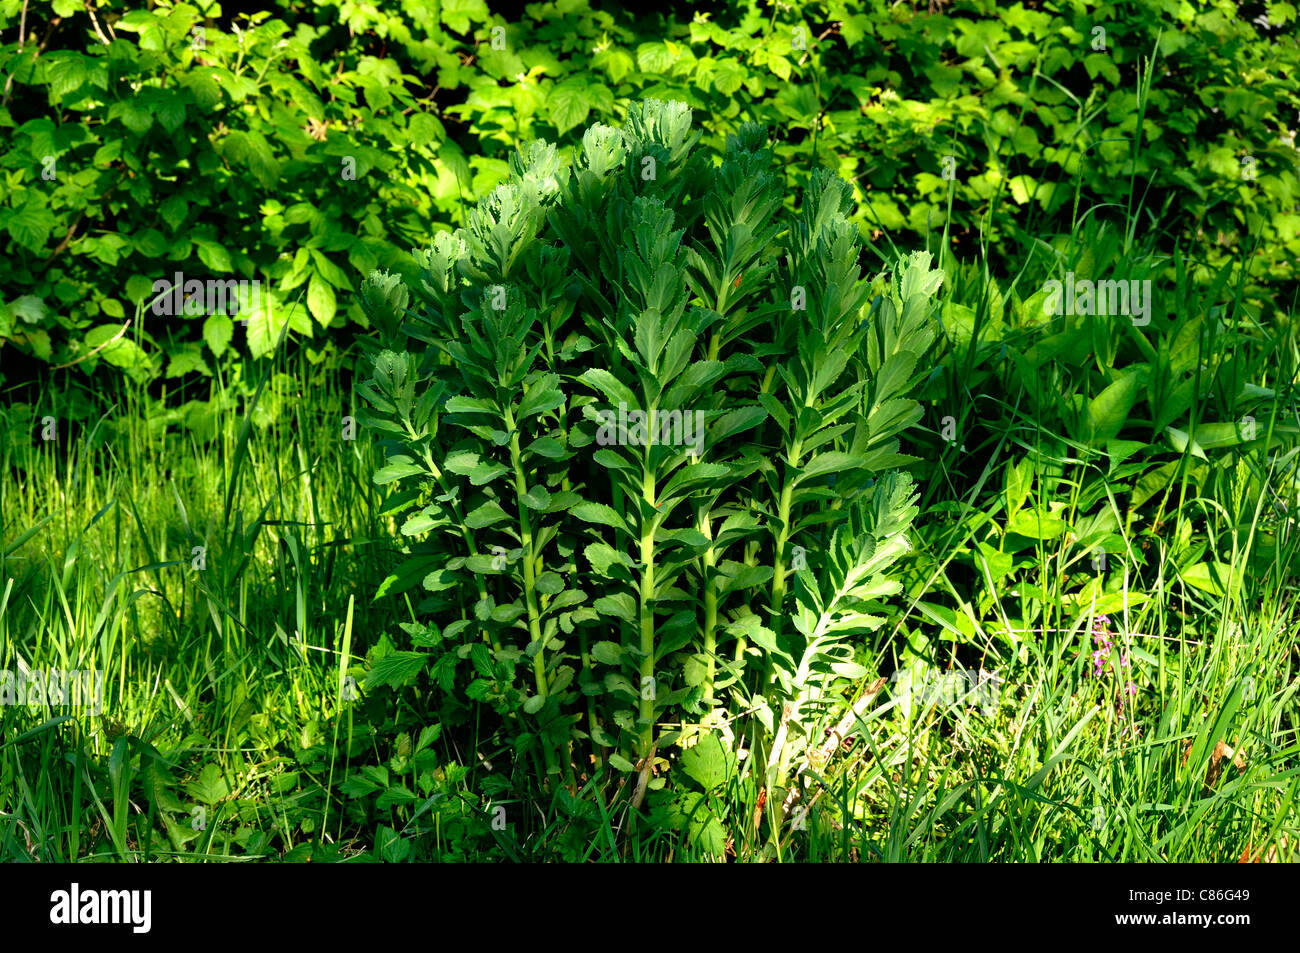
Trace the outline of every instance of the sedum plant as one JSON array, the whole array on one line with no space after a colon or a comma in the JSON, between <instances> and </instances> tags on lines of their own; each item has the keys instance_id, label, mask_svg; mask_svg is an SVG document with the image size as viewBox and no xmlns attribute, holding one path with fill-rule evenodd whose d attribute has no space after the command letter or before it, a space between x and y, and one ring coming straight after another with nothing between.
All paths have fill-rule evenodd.
<instances>
[{"instance_id":1,"label":"sedum plant","mask_svg":"<svg viewBox=\"0 0 1300 953\"><path fill-rule=\"evenodd\" d=\"M634 807L664 783L672 747L688 747L682 769L707 789L726 765L763 787L773 834L779 830L824 721L841 716L852 684L870 674L859 662L886 598L900 589L888 572L905 551L916 498L898 438L922 413L907 395L933 336L940 276L922 252L869 281L863 277L850 187L825 169L814 171L793 212L763 129L743 125L716 158L701 151L685 104L648 101L630 108L624 127L591 126L568 161L550 143L532 142L512 157L510 178L470 212L464 229L437 235L419 259L418 285L378 271L362 284L361 304L375 327L366 421L385 443L386 463L374 476L407 542L405 559L381 590L408 597L410 647L375 657L368 685L402 685L429 672L441 721L454 726L493 710L500 743L512 745L515 790L526 790L529 773L554 792L613 779ZM710 824L688 824L715 854Z\"/></svg>"}]
</instances>

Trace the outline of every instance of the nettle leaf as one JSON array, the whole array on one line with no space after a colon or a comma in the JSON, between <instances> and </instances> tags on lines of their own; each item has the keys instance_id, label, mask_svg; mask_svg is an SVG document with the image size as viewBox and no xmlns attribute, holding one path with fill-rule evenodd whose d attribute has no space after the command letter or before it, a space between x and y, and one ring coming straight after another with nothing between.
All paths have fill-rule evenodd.
<instances>
[{"instance_id":1,"label":"nettle leaf","mask_svg":"<svg viewBox=\"0 0 1300 953\"><path fill-rule=\"evenodd\" d=\"M632 57L627 51L614 47L599 52L592 60L592 65L598 69L604 69L615 84L619 83L636 68L636 64Z\"/></svg>"},{"instance_id":2,"label":"nettle leaf","mask_svg":"<svg viewBox=\"0 0 1300 953\"><path fill-rule=\"evenodd\" d=\"M339 785L339 791L345 796L351 799L367 796L381 790L379 785L357 773Z\"/></svg>"},{"instance_id":3,"label":"nettle leaf","mask_svg":"<svg viewBox=\"0 0 1300 953\"><path fill-rule=\"evenodd\" d=\"M725 96L730 96L740 89L748 75L745 69L733 59L725 58L715 62L710 78L714 89Z\"/></svg>"},{"instance_id":4,"label":"nettle leaf","mask_svg":"<svg viewBox=\"0 0 1300 953\"><path fill-rule=\"evenodd\" d=\"M312 260L315 264L320 278L334 287L347 291L352 290L352 285L347 273L324 254L312 247L310 251Z\"/></svg>"},{"instance_id":5,"label":"nettle leaf","mask_svg":"<svg viewBox=\"0 0 1300 953\"><path fill-rule=\"evenodd\" d=\"M184 125L186 114L186 99L174 89L168 89L152 87L144 87L138 94L141 107L152 115L168 133L174 133Z\"/></svg>"},{"instance_id":6,"label":"nettle leaf","mask_svg":"<svg viewBox=\"0 0 1300 953\"><path fill-rule=\"evenodd\" d=\"M693 790L682 793L680 801L674 804L675 825L686 827L688 841L706 854L716 857L723 857L727 839L726 832L718 818L713 814L706 796Z\"/></svg>"},{"instance_id":7,"label":"nettle leaf","mask_svg":"<svg viewBox=\"0 0 1300 953\"><path fill-rule=\"evenodd\" d=\"M217 143L218 152L230 161L247 169L262 186L269 189L275 185L279 178L280 168L270 144L261 133L241 130L234 130ZM146 124L144 128L133 130L141 132L148 128Z\"/></svg>"},{"instance_id":8,"label":"nettle leaf","mask_svg":"<svg viewBox=\"0 0 1300 953\"><path fill-rule=\"evenodd\" d=\"M199 257L203 264L214 271L229 272L233 270L233 265L228 251L221 245L214 241L197 237L193 239L197 249Z\"/></svg>"},{"instance_id":9,"label":"nettle leaf","mask_svg":"<svg viewBox=\"0 0 1300 953\"><path fill-rule=\"evenodd\" d=\"M29 198L24 204L4 216L4 224L11 237L20 245L34 252L40 252L48 241L51 231L56 227L57 221L53 213L35 198Z\"/></svg>"},{"instance_id":10,"label":"nettle leaf","mask_svg":"<svg viewBox=\"0 0 1300 953\"><path fill-rule=\"evenodd\" d=\"M323 326L329 325L337 312L337 303L334 290L327 281L323 279L320 273L313 273L310 278L307 295L307 307L312 316Z\"/></svg>"},{"instance_id":11,"label":"nettle leaf","mask_svg":"<svg viewBox=\"0 0 1300 953\"><path fill-rule=\"evenodd\" d=\"M366 678L365 687L369 689L378 686L394 686L402 684L420 673L424 668L429 659L429 655L421 652L393 651L376 661Z\"/></svg>"},{"instance_id":12,"label":"nettle leaf","mask_svg":"<svg viewBox=\"0 0 1300 953\"><path fill-rule=\"evenodd\" d=\"M259 358L270 354L281 341L283 334L287 339L289 330L309 335L312 331L310 319L300 307L285 307L270 294L263 293L248 313L240 316L241 323L246 322L246 340L249 350L254 357Z\"/></svg>"},{"instance_id":13,"label":"nettle leaf","mask_svg":"<svg viewBox=\"0 0 1300 953\"><path fill-rule=\"evenodd\" d=\"M575 78L566 80L553 86L545 99L550 111L550 116L557 129L558 134L562 136L571 129L586 121L591 108L591 102L588 91L588 80Z\"/></svg>"},{"instance_id":14,"label":"nettle leaf","mask_svg":"<svg viewBox=\"0 0 1300 953\"><path fill-rule=\"evenodd\" d=\"M641 72L653 74L669 74L674 60L673 54L663 41L653 41L640 44L636 51L636 60L638 68Z\"/></svg>"},{"instance_id":15,"label":"nettle leaf","mask_svg":"<svg viewBox=\"0 0 1300 953\"><path fill-rule=\"evenodd\" d=\"M681 757L682 770L706 791L710 791L721 786L734 771L735 762L732 753L726 749L719 735L713 731L701 736L697 743L684 751Z\"/></svg>"},{"instance_id":16,"label":"nettle leaf","mask_svg":"<svg viewBox=\"0 0 1300 953\"><path fill-rule=\"evenodd\" d=\"M150 365L150 357L135 341L123 336L121 325L102 325L89 330L83 339L86 347L97 352L96 357L129 371L144 372Z\"/></svg>"}]
</instances>

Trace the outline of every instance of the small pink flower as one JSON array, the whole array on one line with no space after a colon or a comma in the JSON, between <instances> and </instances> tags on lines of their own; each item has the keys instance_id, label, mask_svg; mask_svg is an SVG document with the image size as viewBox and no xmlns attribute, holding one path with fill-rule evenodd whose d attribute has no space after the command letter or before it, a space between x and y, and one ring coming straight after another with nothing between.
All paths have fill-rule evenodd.
<instances>
[{"instance_id":1,"label":"small pink flower","mask_svg":"<svg viewBox=\"0 0 1300 953\"><path fill-rule=\"evenodd\" d=\"M1094 667L1093 676L1099 678L1109 669L1117 675L1121 669L1131 669L1128 652L1120 652L1117 666L1115 644L1111 637L1109 617L1103 615L1095 617L1092 630L1093 641L1099 647L1090 654ZM1118 705L1119 710L1123 709L1125 696L1134 697L1137 691L1135 682L1130 679L1125 679L1122 687L1117 685Z\"/></svg>"}]
</instances>

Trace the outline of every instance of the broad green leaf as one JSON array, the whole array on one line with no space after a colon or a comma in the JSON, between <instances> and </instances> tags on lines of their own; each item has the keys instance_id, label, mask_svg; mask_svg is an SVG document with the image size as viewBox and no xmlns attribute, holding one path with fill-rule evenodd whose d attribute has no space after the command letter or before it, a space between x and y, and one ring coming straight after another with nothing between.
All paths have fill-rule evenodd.
<instances>
[{"instance_id":1,"label":"broad green leaf","mask_svg":"<svg viewBox=\"0 0 1300 953\"><path fill-rule=\"evenodd\" d=\"M472 451L458 451L449 455L444 462L444 466L448 471L468 477L474 486L483 486L508 472L508 467L492 461L481 460L478 454Z\"/></svg>"},{"instance_id":2,"label":"broad green leaf","mask_svg":"<svg viewBox=\"0 0 1300 953\"><path fill-rule=\"evenodd\" d=\"M1123 375L1108 386L1088 404L1086 435L1090 442L1099 446L1116 437L1126 422L1137 396L1141 379L1141 372L1135 370Z\"/></svg>"},{"instance_id":3,"label":"broad green leaf","mask_svg":"<svg viewBox=\"0 0 1300 953\"><path fill-rule=\"evenodd\" d=\"M404 651L395 651L387 654L376 661L367 676L365 686L368 689L378 686L394 686L402 684L422 671L430 658L427 653Z\"/></svg>"},{"instance_id":4,"label":"broad green leaf","mask_svg":"<svg viewBox=\"0 0 1300 953\"><path fill-rule=\"evenodd\" d=\"M1053 539L1063 534L1069 528L1064 521L1038 509L1020 511L1006 523L1007 532L1016 534L1039 540Z\"/></svg>"},{"instance_id":5,"label":"broad green leaf","mask_svg":"<svg viewBox=\"0 0 1300 953\"><path fill-rule=\"evenodd\" d=\"M619 593L599 598L593 602L593 608L603 615L608 615L629 623L634 623L638 616L636 603L631 595L626 593Z\"/></svg>"},{"instance_id":6,"label":"broad green leaf","mask_svg":"<svg viewBox=\"0 0 1300 953\"><path fill-rule=\"evenodd\" d=\"M573 507L570 512L575 518L591 523L610 526L627 534L631 532L624 518L607 505L593 502L584 502Z\"/></svg>"},{"instance_id":7,"label":"broad green leaf","mask_svg":"<svg viewBox=\"0 0 1300 953\"><path fill-rule=\"evenodd\" d=\"M637 65L640 71L645 73L666 74L670 71L674 58L665 43L661 41L653 41L640 44L637 49L636 54Z\"/></svg>"},{"instance_id":8,"label":"broad green leaf","mask_svg":"<svg viewBox=\"0 0 1300 953\"><path fill-rule=\"evenodd\" d=\"M589 114L591 106L587 91L587 83L585 79L568 79L553 86L545 100L550 110L550 115L558 133L562 136L571 129L585 122Z\"/></svg>"},{"instance_id":9,"label":"broad green leaf","mask_svg":"<svg viewBox=\"0 0 1300 953\"><path fill-rule=\"evenodd\" d=\"M233 323L227 315L221 314L212 314L205 319L202 336L215 357L220 357L226 350L233 337Z\"/></svg>"},{"instance_id":10,"label":"broad green leaf","mask_svg":"<svg viewBox=\"0 0 1300 953\"><path fill-rule=\"evenodd\" d=\"M198 801L209 806L215 805L230 793L228 784L222 776L219 766L214 763L208 763L203 767L196 779L184 786L185 792Z\"/></svg>"},{"instance_id":11,"label":"broad green leaf","mask_svg":"<svg viewBox=\"0 0 1300 953\"><path fill-rule=\"evenodd\" d=\"M862 457L837 451L831 451L819 455L813 458L805 464L795 482L802 482L853 468L862 468L863 464Z\"/></svg>"},{"instance_id":12,"label":"broad green leaf","mask_svg":"<svg viewBox=\"0 0 1300 953\"><path fill-rule=\"evenodd\" d=\"M1232 567L1228 564L1213 560L1199 563L1179 572L1179 578L1189 585L1215 597L1222 597L1226 593L1231 577Z\"/></svg>"},{"instance_id":13,"label":"broad green leaf","mask_svg":"<svg viewBox=\"0 0 1300 953\"><path fill-rule=\"evenodd\" d=\"M399 455L389 456L388 463L374 474L373 481L376 485L385 485L400 479L418 475L429 476L428 472L424 465L417 463L409 457Z\"/></svg>"},{"instance_id":14,"label":"broad green leaf","mask_svg":"<svg viewBox=\"0 0 1300 953\"><path fill-rule=\"evenodd\" d=\"M481 529L491 525L501 520L510 518L508 513L494 499L481 505L466 515L465 524L471 529Z\"/></svg>"},{"instance_id":15,"label":"broad green leaf","mask_svg":"<svg viewBox=\"0 0 1300 953\"><path fill-rule=\"evenodd\" d=\"M1008 519L1014 518L1024 504L1032 487L1034 474L1033 463L1028 456L1008 462L1005 469L1005 489L1006 511Z\"/></svg>"},{"instance_id":16,"label":"broad green leaf","mask_svg":"<svg viewBox=\"0 0 1300 953\"><path fill-rule=\"evenodd\" d=\"M314 318L323 326L327 326L333 319L336 313L337 307L335 292L328 282L324 280L318 272L313 272L310 278L307 295L307 303L308 309Z\"/></svg>"},{"instance_id":17,"label":"broad green leaf","mask_svg":"<svg viewBox=\"0 0 1300 953\"><path fill-rule=\"evenodd\" d=\"M681 758L682 767L686 774L702 786L706 791L710 791L722 785L727 779L732 766L732 760L717 733L710 732L702 735L697 743L684 751Z\"/></svg>"}]
</instances>

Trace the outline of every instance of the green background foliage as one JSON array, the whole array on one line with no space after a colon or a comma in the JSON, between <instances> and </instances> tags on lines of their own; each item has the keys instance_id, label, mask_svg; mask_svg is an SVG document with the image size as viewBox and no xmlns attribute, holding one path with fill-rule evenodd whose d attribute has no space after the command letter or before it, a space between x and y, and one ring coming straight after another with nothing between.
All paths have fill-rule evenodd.
<instances>
[{"instance_id":1,"label":"green background foliage","mask_svg":"<svg viewBox=\"0 0 1300 953\"><path fill-rule=\"evenodd\" d=\"M1300 247L1296 152L1297 54L1292 4L1266 4L1267 28L1230 3L1063 3L1053 10L975 1L950 5L740 4L709 12L674 9L644 17L574 1L529 5L510 23L482 2L318 5L227 17L219 5L92 3L34 4L22 50L16 41L20 0L0 2L4 183L0 198L0 340L5 348L89 373L106 363L140 379L208 374L225 358L269 353L285 321L315 360L348 340L327 330L364 327L351 274L379 266L414 276L411 252L438 230L464 223L464 209L502 181L514 145L542 135L566 147L589 121L622 121L630 102L646 96L682 100L702 115L703 144L715 150L747 120L768 127L791 186L821 164L854 183L858 224L886 262L897 248L925 246L969 258L986 253L997 276L1049 268L1033 239L1070 234L1085 214L1116 223L1139 222L1160 253L1184 252L1195 280L1207 284L1238 248L1248 253L1248 297L1289 301ZM136 316L156 279L175 273L264 280L267 301L244 318ZM1030 295L1012 288L1012 307Z\"/></svg>"}]
</instances>

